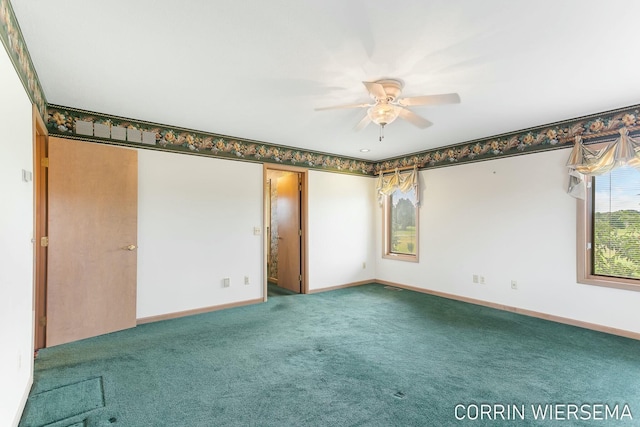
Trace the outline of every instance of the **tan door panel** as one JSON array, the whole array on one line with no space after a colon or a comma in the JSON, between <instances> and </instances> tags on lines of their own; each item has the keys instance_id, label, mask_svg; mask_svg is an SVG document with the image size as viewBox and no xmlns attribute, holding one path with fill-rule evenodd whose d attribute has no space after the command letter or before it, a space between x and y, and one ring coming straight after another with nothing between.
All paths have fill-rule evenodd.
<instances>
[{"instance_id":1,"label":"tan door panel","mask_svg":"<svg viewBox=\"0 0 640 427\"><path fill-rule=\"evenodd\" d=\"M51 137L49 141L49 227L47 322L47 347L132 327L136 325L137 203L137 151L129 149Z\"/></svg>"},{"instance_id":2,"label":"tan door panel","mask_svg":"<svg viewBox=\"0 0 640 427\"><path fill-rule=\"evenodd\" d=\"M278 232L278 286L300 293L301 255L301 237L300 206L299 173L286 173L277 179L277 210Z\"/></svg>"}]
</instances>

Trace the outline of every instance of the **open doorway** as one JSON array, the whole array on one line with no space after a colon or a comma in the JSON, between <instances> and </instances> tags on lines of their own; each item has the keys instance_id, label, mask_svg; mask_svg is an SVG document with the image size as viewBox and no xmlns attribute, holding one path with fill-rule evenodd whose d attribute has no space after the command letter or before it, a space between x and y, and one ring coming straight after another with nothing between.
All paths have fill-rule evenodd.
<instances>
[{"instance_id":1,"label":"open doorway","mask_svg":"<svg viewBox=\"0 0 640 427\"><path fill-rule=\"evenodd\" d=\"M307 293L306 276L305 244L306 240L306 199L305 195L306 181L306 171L298 168L290 168L277 169L265 167L265 212L267 285L265 295L271 296Z\"/></svg>"}]
</instances>

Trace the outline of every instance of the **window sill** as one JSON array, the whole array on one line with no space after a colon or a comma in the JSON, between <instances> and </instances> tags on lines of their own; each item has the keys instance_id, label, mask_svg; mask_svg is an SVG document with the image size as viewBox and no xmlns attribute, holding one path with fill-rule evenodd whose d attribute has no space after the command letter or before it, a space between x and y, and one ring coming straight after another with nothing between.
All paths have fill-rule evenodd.
<instances>
[{"instance_id":1,"label":"window sill","mask_svg":"<svg viewBox=\"0 0 640 427\"><path fill-rule=\"evenodd\" d=\"M581 284L592 285L604 287L612 288L635 291L640 291L640 280L617 278L609 277L605 276L585 275L585 277L578 277L577 282Z\"/></svg>"},{"instance_id":2,"label":"window sill","mask_svg":"<svg viewBox=\"0 0 640 427\"><path fill-rule=\"evenodd\" d=\"M419 262L418 257L417 255L409 255L390 253L385 253L387 254L383 254L382 258L409 262L413 262L417 263Z\"/></svg>"}]
</instances>

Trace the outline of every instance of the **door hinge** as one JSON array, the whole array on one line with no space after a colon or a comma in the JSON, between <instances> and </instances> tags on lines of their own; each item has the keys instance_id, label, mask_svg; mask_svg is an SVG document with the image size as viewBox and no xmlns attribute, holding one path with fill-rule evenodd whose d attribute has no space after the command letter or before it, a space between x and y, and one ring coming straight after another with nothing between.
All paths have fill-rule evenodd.
<instances>
[{"instance_id":1,"label":"door hinge","mask_svg":"<svg viewBox=\"0 0 640 427\"><path fill-rule=\"evenodd\" d=\"M43 317L40 317L39 321L39 325L43 327L46 326L47 322L47 320L46 316L41 316Z\"/></svg>"},{"instance_id":2,"label":"door hinge","mask_svg":"<svg viewBox=\"0 0 640 427\"><path fill-rule=\"evenodd\" d=\"M302 236L302 231L300 228L299 232L299 236Z\"/></svg>"},{"instance_id":3,"label":"door hinge","mask_svg":"<svg viewBox=\"0 0 640 427\"><path fill-rule=\"evenodd\" d=\"M41 237L40 243L41 247L48 247L49 243L49 238L47 237Z\"/></svg>"},{"instance_id":4,"label":"door hinge","mask_svg":"<svg viewBox=\"0 0 640 427\"><path fill-rule=\"evenodd\" d=\"M592 245L589 241L589 243L587 243L586 248L587 250L591 250L592 249Z\"/></svg>"},{"instance_id":5,"label":"door hinge","mask_svg":"<svg viewBox=\"0 0 640 427\"><path fill-rule=\"evenodd\" d=\"M300 274L299 276L299 282L303 281L302 280L302 276Z\"/></svg>"},{"instance_id":6,"label":"door hinge","mask_svg":"<svg viewBox=\"0 0 640 427\"><path fill-rule=\"evenodd\" d=\"M41 166L44 167L49 167L49 158L47 157L45 157L41 159Z\"/></svg>"}]
</instances>

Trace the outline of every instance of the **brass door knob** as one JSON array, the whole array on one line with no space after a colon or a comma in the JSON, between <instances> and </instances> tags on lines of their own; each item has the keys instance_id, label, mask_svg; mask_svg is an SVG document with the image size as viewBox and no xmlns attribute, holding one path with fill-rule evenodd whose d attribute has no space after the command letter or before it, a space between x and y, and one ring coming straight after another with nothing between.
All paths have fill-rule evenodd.
<instances>
[{"instance_id":1,"label":"brass door knob","mask_svg":"<svg viewBox=\"0 0 640 427\"><path fill-rule=\"evenodd\" d=\"M135 245L131 244L123 248L124 249L130 251L132 251L136 249L138 247Z\"/></svg>"}]
</instances>

